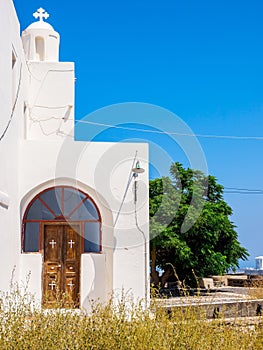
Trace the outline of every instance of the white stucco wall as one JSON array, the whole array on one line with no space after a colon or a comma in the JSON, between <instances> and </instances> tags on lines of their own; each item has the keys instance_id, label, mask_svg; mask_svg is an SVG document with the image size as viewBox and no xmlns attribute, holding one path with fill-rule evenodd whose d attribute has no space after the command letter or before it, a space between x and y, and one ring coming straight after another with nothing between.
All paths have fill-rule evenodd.
<instances>
[{"instance_id":1,"label":"white stucco wall","mask_svg":"<svg viewBox=\"0 0 263 350\"><path fill-rule=\"evenodd\" d=\"M81 304L86 310L90 310L92 302L103 302L107 299L106 290L106 255L102 253L103 254L97 254L87 253L81 255L81 279L80 288Z\"/></svg>"},{"instance_id":2,"label":"white stucco wall","mask_svg":"<svg viewBox=\"0 0 263 350\"><path fill-rule=\"evenodd\" d=\"M101 276L101 284L105 289L103 293L99 292L100 288L96 289L100 298L109 296L113 290L118 293L123 291L132 293L135 298L144 298L149 291L148 267L145 261L148 257L148 171L147 167L148 157L148 146L144 144L133 144L95 143L75 142L69 139L64 142L22 140L20 144L20 172L19 197L21 198L20 221L28 204L36 194L53 185L69 185L77 187L90 195L98 206L102 219L102 243L105 262L104 272ZM138 188L138 222L143 233L136 228L132 184L129 189L115 228L114 224L127 185L136 150L146 171L140 177ZM81 301L84 301L91 297L88 291L84 292L82 287ZM101 258L97 257L98 264L102 263ZM84 271L92 271L89 267ZM23 256L23 263L27 258ZM96 298L92 292L92 298Z\"/></svg>"},{"instance_id":3,"label":"white stucco wall","mask_svg":"<svg viewBox=\"0 0 263 350\"><path fill-rule=\"evenodd\" d=\"M20 269L19 280L22 281L27 291L31 293L36 301L39 302L42 300L42 270L43 258L42 254L38 253L29 253L25 254L20 254Z\"/></svg>"},{"instance_id":4,"label":"white stucco wall","mask_svg":"<svg viewBox=\"0 0 263 350\"><path fill-rule=\"evenodd\" d=\"M71 133L73 138L74 130L74 88L75 82L74 63L70 62L34 62L28 61L28 68L31 74L28 90L27 111L27 119L26 138L36 140L44 140L48 137L50 139L60 139Z\"/></svg>"},{"instance_id":5,"label":"white stucco wall","mask_svg":"<svg viewBox=\"0 0 263 350\"><path fill-rule=\"evenodd\" d=\"M78 188L89 194L98 206L102 220L102 254L83 254L81 258L81 305L87 307L89 298L106 298L114 292L131 292L135 298L143 298L149 294L148 259L148 150L147 144L115 143L93 143L73 141L74 95L74 64L55 62L28 62L28 67L25 61L20 36L19 23L11 0L2 0L0 4L0 105L1 109L0 128L0 160L2 165L0 175L0 262L4 267L1 272L0 291L9 289L12 270L16 266L15 275L18 280L25 280L30 272L29 290L40 299L42 291L42 255L37 253L33 254L21 254L21 228L23 215L29 202L41 191L51 186L68 185ZM136 154L146 172L138 176L138 201L135 209L133 187L133 178L124 199L124 194L131 175L131 169L134 164ZM12 50L17 60L12 71Z\"/></svg>"},{"instance_id":6,"label":"white stucco wall","mask_svg":"<svg viewBox=\"0 0 263 350\"><path fill-rule=\"evenodd\" d=\"M0 4L0 92L0 162L1 166L0 177L0 189L2 200L0 204L0 260L2 268L1 270L0 287L1 290L9 289L12 270L15 266L15 276L19 276L20 239L19 206L18 187L18 169L19 165L18 156L18 141L24 137L24 116L23 111L27 93L28 75L20 37L20 29L18 20L13 6L13 2L9 0L3 0ZM12 51L15 58L14 66L12 70Z\"/></svg>"}]
</instances>

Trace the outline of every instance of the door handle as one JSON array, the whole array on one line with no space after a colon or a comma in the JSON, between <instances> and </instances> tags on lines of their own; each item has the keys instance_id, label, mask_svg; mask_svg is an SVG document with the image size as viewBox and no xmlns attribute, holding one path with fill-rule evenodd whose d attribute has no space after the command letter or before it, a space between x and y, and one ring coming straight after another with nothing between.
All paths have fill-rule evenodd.
<instances>
[{"instance_id":1,"label":"door handle","mask_svg":"<svg viewBox=\"0 0 263 350\"><path fill-rule=\"evenodd\" d=\"M61 267L61 264L58 264L57 267Z\"/></svg>"}]
</instances>

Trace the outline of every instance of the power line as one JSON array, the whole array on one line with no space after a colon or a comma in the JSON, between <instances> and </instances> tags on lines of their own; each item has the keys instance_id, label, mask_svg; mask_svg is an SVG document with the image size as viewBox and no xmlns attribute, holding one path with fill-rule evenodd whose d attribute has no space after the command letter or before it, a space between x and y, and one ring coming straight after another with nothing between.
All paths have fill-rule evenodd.
<instances>
[{"instance_id":1,"label":"power line","mask_svg":"<svg viewBox=\"0 0 263 350\"><path fill-rule=\"evenodd\" d=\"M70 106L70 104L68 104L60 106L47 106L34 104L32 108L32 109L36 107L36 108L51 109L60 109L69 108Z\"/></svg>"},{"instance_id":2,"label":"power line","mask_svg":"<svg viewBox=\"0 0 263 350\"><path fill-rule=\"evenodd\" d=\"M120 206L119 210L118 210L116 218L114 223L114 227L116 226L120 213L126 197L130 184L133 178L133 173L132 169L134 168L136 159L138 152L136 149L135 155L133 161L132 168L131 166L130 172L128 178L128 180L124 193Z\"/></svg>"},{"instance_id":3,"label":"power line","mask_svg":"<svg viewBox=\"0 0 263 350\"><path fill-rule=\"evenodd\" d=\"M26 65L29 73L33 78L41 83L39 87L35 98L34 105L38 98L42 88L44 85L48 75L52 72L63 72L61 73L70 72L74 72L74 69L62 69L64 70L58 69L48 69L48 71L46 71L44 77L40 79L33 75L29 67L29 65L28 61Z\"/></svg>"},{"instance_id":4,"label":"power line","mask_svg":"<svg viewBox=\"0 0 263 350\"><path fill-rule=\"evenodd\" d=\"M238 194L255 195L262 195L263 193L263 189L252 189L244 188L228 187L224 187L224 193L229 194Z\"/></svg>"},{"instance_id":5,"label":"power line","mask_svg":"<svg viewBox=\"0 0 263 350\"><path fill-rule=\"evenodd\" d=\"M109 124L94 122L89 121L85 120L74 120L78 123L80 123L92 125L105 127L118 129L132 131L140 132L157 134L170 135L180 136L191 137L210 138L217 139L225 139L246 140L250 140L263 141L263 136L246 136L224 135L216 135L202 134L188 133L168 132L156 130L144 129L135 128Z\"/></svg>"},{"instance_id":6,"label":"power line","mask_svg":"<svg viewBox=\"0 0 263 350\"><path fill-rule=\"evenodd\" d=\"M262 191L263 193L263 189L252 189L244 188L230 187L225 187L225 189L232 190L248 191L255 191L259 192L257 191Z\"/></svg>"},{"instance_id":7,"label":"power line","mask_svg":"<svg viewBox=\"0 0 263 350\"><path fill-rule=\"evenodd\" d=\"M61 118L49 117L51 118L49 118L43 121L46 121L54 119L61 120L61 121L58 128L54 131L48 132L50 133L45 132L42 124L43 120L31 119L33 123L38 123L41 131L42 132L44 136L50 136L56 134L56 135L69 137L73 139L74 139L74 136L66 133L61 130L60 129L64 120Z\"/></svg>"}]
</instances>

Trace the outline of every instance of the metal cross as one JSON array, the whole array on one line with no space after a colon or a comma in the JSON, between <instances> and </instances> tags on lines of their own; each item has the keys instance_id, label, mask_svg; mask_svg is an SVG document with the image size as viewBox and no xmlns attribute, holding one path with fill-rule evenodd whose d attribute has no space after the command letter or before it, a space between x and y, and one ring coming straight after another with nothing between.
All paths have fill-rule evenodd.
<instances>
[{"instance_id":1,"label":"metal cross","mask_svg":"<svg viewBox=\"0 0 263 350\"><path fill-rule=\"evenodd\" d=\"M68 243L69 244L71 249L73 248L74 243L75 244L74 240L73 242L71 238L71 242L70 240Z\"/></svg>"},{"instance_id":2,"label":"metal cross","mask_svg":"<svg viewBox=\"0 0 263 350\"><path fill-rule=\"evenodd\" d=\"M52 279L52 283L49 283L49 287L50 286L52 291L53 291L55 286L56 286L56 284Z\"/></svg>"},{"instance_id":3,"label":"metal cross","mask_svg":"<svg viewBox=\"0 0 263 350\"><path fill-rule=\"evenodd\" d=\"M71 288L69 289L72 290L74 285L72 282L72 281L67 285Z\"/></svg>"},{"instance_id":4,"label":"metal cross","mask_svg":"<svg viewBox=\"0 0 263 350\"><path fill-rule=\"evenodd\" d=\"M53 238L52 241L49 242L50 245L52 245L52 250L56 244L56 240L55 242Z\"/></svg>"},{"instance_id":5,"label":"metal cross","mask_svg":"<svg viewBox=\"0 0 263 350\"><path fill-rule=\"evenodd\" d=\"M39 18L39 21L43 21L43 18L47 19L49 16L49 14L42 8L40 8L36 11L38 12L33 13L33 15L36 19Z\"/></svg>"}]
</instances>

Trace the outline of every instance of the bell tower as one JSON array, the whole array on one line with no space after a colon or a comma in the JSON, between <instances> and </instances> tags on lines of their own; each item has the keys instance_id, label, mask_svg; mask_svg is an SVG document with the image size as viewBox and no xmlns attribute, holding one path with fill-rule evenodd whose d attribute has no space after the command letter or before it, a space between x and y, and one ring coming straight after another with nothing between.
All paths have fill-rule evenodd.
<instances>
[{"instance_id":1,"label":"bell tower","mask_svg":"<svg viewBox=\"0 0 263 350\"><path fill-rule=\"evenodd\" d=\"M42 8L40 8L32 15L38 20L29 25L22 33L22 41L29 74L28 85L28 97L25 103L25 138L29 140L62 140L66 137L74 138L74 104L75 76L74 63L70 62L59 62L59 52L60 36L49 23L45 22L50 15Z\"/></svg>"},{"instance_id":2,"label":"bell tower","mask_svg":"<svg viewBox=\"0 0 263 350\"><path fill-rule=\"evenodd\" d=\"M44 61L55 62L59 61L59 51L60 35L53 28L50 24L44 21L44 19L48 19L49 15L43 8L39 8L33 15L36 19L39 18L39 20L31 24L23 31L22 36L22 40L25 53L26 59L32 61Z\"/></svg>"}]
</instances>

